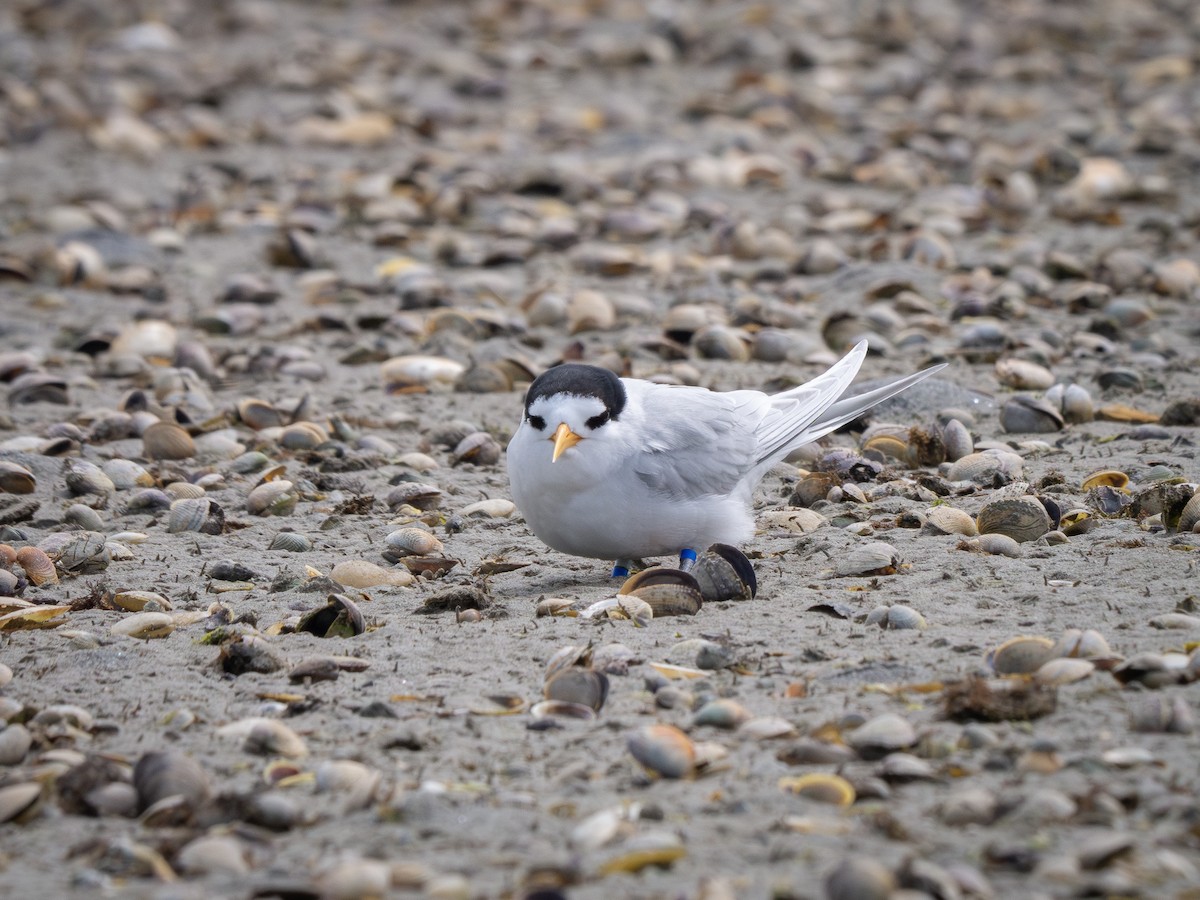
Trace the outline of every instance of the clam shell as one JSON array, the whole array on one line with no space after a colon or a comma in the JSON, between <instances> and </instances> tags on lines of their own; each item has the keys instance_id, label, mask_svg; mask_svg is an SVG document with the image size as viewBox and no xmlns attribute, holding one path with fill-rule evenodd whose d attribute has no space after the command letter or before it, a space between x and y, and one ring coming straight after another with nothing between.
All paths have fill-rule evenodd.
<instances>
[{"instance_id":1,"label":"clam shell","mask_svg":"<svg viewBox=\"0 0 1200 900\"><path fill-rule=\"evenodd\" d=\"M994 533L980 535L968 541L966 545L970 548L992 555L1001 555L1013 558L1021 557L1022 553L1019 543L1007 535Z\"/></svg>"},{"instance_id":2,"label":"clam shell","mask_svg":"<svg viewBox=\"0 0 1200 900\"><path fill-rule=\"evenodd\" d=\"M693 774L696 763L696 754L693 742L676 726L657 724L640 728L628 737L627 746L634 759L651 772L665 778L673 779L686 778Z\"/></svg>"},{"instance_id":3,"label":"clam shell","mask_svg":"<svg viewBox=\"0 0 1200 900\"><path fill-rule=\"evenodd\" d=\"M946 476L950 481L968 481L982 485L991 485L997 482L1004 483L1021 477L1023 465L1021 457L1009 451L997 450L988 450L969 454L952 463L947 471Z\"/></svg>"},{"instance_id":4,"label":"clam shell","mask_svg":"<svg viewBox=\"0 0 1200 900\"><path fill-rule=\"evenodd\" d=\"M444 551L444 546L438 538L429 532L419 528L407 527L392 532L384 539L387 546L403 555L425 556L439 554Z\"/></svg>"},{"instance_id":5,"label":"clam shell","mask_svg":"<svg viewBox=\"0 0 1200 900\"><path fill-rule=\"evenodd\" d=\"M534 719L569 718L590 720L596 718L596 712L588 705L558 700L544 700L530 707L530 713Z\"/></svg>"},{"instance_id":6,"label":"clam shell","mask_svg":"<svg viewBox=\"0 0 1200 900\"><path fill-rule=\"evenodd\" d=\"M1001 409L1000 420L1002 428L1009 433L1050 433L1062 430L1065 424L1062 414L1051 403L1024 395L1018 395L1005 402Z\"/></svg>"},{"instance_id":7,"label":"clam shell","mask_svg":"<svg viewBox=\"0 0 1200 900\"><path fill-rule=\"evenodd\" d=\"M176 481L167 484L164 488L164 493L174 499L196 499L206 496L206 489L200 485L185 481Z\"/></svg>"},{"instance_id":8,"label":"clam shell","mask_svg":"<svg viewBox=\"0 0 1200 900\"><path fill-rule=\"evenodd\" d=\"M16 463L6 460L0 460L0 492L16 494L29 494L34 492L36 488L36 477L26 468Z\"/></svg>"},{"instance_id":9,"label":"clam shell","mask_svg":"<svg viewBox=\"0 0 1200 900\"><path fill-rule=\"evenodd\" d=\"M1092 659L1111 658L1112 651L1106 639L1099 632L1092 629L1081 630L1077 629L1067 629L1055 644L1054 653L1056 657Z\"/></svg>"},{"instance_id":10,"label":"clam shell","mask_svg":"<svg viewBox=\"0 0 1200 900\"><path fill-rule=\"evenodd\" d=\"M978 534L978 528L974 519L971 515L960 509L945 505L940 505L927 510L925 514L925 521L924 530L944 534L953 534L971 537Z\"/></svg>"},{"instance_id":11,"label":"clam shell","mask_svg":"<svg viewBox=\"0 0 1200 900\"><path fill-rule=\"evenodd\" d=\"M1020 543L1036 540L1052 529L1053 523L1044 506L1036 497L1027 495L1019 497L1003 498L989 502L982 508L977 518L977 524L980 534L1003 534Z\"/></svg>"},{"instance_id":12,"label":"clam shell","mask_svg":"<svg viewBox=\"0 0 1200 900\"><path fill-rule=\"evenodd\" d=\"M297 532L284 531L276 534L269 545L269 549L276 550L282 550L295 553L307 552L313 549L313 543L308 537Z\"/></svg>"},{"instance_id":13,"label":"clam shell","mask_svg":"<svg viewBox=\"0 0 1200 900\"><path fill-rule=\"evenodd\" d=\"M1032 674L1048 661L1054 657L1055 643L1047 638L1036 636L1023 636L1010 639L988 652L984 660L999 675L1023 674Z\"/></svg>"},{"instance_id":14,"label":"clam shell","mask_svg":"<svg viewBox=\"0 0 1200 900\"><path fill-rule=\"evenodd\" d=\"M441 506L443 495L441 490L433 485L411 482L404 482L392 488L385 497L385 502L389 507L393 508L403 505L411 506L422 511L428 511L436 509Z\"/></svg>"},{"instance_id":15,"label":"clam shell","mask_svg":"<svg viewBox=\"0 0 1200 900\"><path fill-rule=\"evenodd\" d=\"M857 751L863 759L878 759L892 752L905 749L914 745L917 739L915 729L907 720L893 713L885 713L869 720L846 735L846 742Z\"/></svg>"},{"instance_id":16,"label":"clam shell","mask_svg":"<svg viewBox=\"0 0 1200 900\"><path fill-rule=\"evenodd\" d=\"M813 510L800 508L800 509L779 510L767 513L763 518L773 526L798 534L809 534L829 521L823 516Z\"/></svg>"},{"instance_id":17,"label":"clam shell","mask_svg":"<svg viewBox=\"0 0 1200 900\"><path fill-rule=\"evenodd\" d=\"M942 438L945 449L945 456L948 461L955 462L972 453L974 449L973 440L967 427L960 420L951 418L943 425Z\"/></svg>"},{"instance_id":18,"label":"clam shell","mask_svg":"<svg viewBox=\"0 0 1200 900\"><path fill-rule=\"evenodd\" d=\"M180 460L189 458L195 455L196 447L191 435L180 426L171 422L156 422L142 431L143 451L147 458L159 460Z\"/></svg>"},{"instance_id":19,"label":"clam shell","mask_svg":"<svg viewBox=\"0 0 1200 900\"><path fill-rule=\"evenodd\" d=\"M642 571L630 577L622 586L620 594L632 594L650 605L655 618L677 615L695 615L703 605L703 596L699 585L693 576L680 570L661 567L653 567Z\"/></svg>"},{"instance_id":20,"label":"clam shell","mask_svg":"<svg viewBox=\"0 0 1200 900\"><path fill-rule=\"evenodd\" d=\"M995 363L995 374L1000 383L1008 387L1020 390L1045 390L1054 384L1054 375L1049 369L1027 360L1012 358L1002 358Z\"/></svg>"},{"instance_id":21,"label":"clam shell","mask_svg":"<svg viewBox=\"0 0 1200 900\"><path fill-rule=\"evenodd\" d=\"M128 490L140 487L152 487L155 483L153 476L142 466L134 461L116 458L105 462L101 467L104 472L118 490Z\"/></svg>"},{"instance_id":22,"label":"clam shell","mask_svg":"<svg viewBox=\"0 0 1200 900\"><path fill-rule=\"evenodd\" d=\"M269 428L282 427L290 421L290 416L265 401L253 397L240 400L236 407L238 418L249 427L257 431Z\"/></svg>"},{"instance_id":23,"label":"clam shell","mask_svg":"<svg viewBox=\"0 0 1200 900\"><path fill-rule=\"evenodd\" d=\"M699 586L703 599L707 602L734 600L750 600L756 595L757 582L753 567L746 555L733 546L717 543L699 556L690 572Z\"/></svg>"},{"instance_id":24,"label":"clam shell","mask_svg":"<svg viewBox=\"0 0 1200 900\"><path fill-rule=\"evenodd\" d=\"M579 704L586 706L597 712L603 707L609 691L609 680L604 673L576 666L572 666L557 672L546 680L544 687L544 695L546 699Z\"/></svg>"},{"instance_id":25,"label":"clam shell","mask_svg":"<svg viewBox=\"0 0 1200 900\"><path fill-rule=\"evenodd\" d=\"M174 622L170 615L160 612L142 612L127 616L111 627L111 634L145 640L165 638L174 630Z\"/></svg>"},{"instance_id":26,"label":"clam shell","mask_svg":"<svg viewBox=\"0 0 1200 900\"><path fill-rule=\"evenodd\" d=\"M846 779L836 774L823 772L814 772L798 776L785 776L779 780L779 787L788 792L815 802L838 806L851 806L856 798L855 788Z\"/></svg>"},{"instance_id":27,"label":"clam shell","mask_svg":"<svg viewBox=\"0 0 1200 900\"><path fill-rule=\"evenodd\" d=\"M691 343L700 357L707 359L715 359L742 362L748 361L750 357L750 344L742 331L722 325L706 325L698 330L693 336Z\"/></svg>"},{"instance_id":28,"label":"clam shell","mask_svg":"<svg viewBox=\"0 0 1200 900\"><path fill-rule=\"evenodd\" d=\"M168 599L161 594L149 591L133 590L120 591L113 595L112 602L120 608L130 612L142 612L149 604L153 611L159 612L172 609Z\"/></svg>"},{"instance_id":29,"label":"clam shell","mask_svg":"<svg viewBox=\"0 0 1200 900\"><path fill-rule=\"evenodd\" d=\"M58 576L54 563L44 551L36 547L22 547L16 553L16 562L23 568L28 579L33 585L53 584L58 582Z\"/></svg>"},{"instance_id":30,"label":"clam shell","mask_svg":"<svg viewBox=\"0 0 1200 900\"><path fill-rule=\"evenodd\" d=\"M366 629L365 620L357 605L348 597L338 594L332 594L328 597L326 605L302 615L296 631L311 633L321 637L348 637L362 634Z\"/></svg>"},{"instance_id":31,"label":"clam shell","mask_svg":"<svg viewBox=\"0 0 1200 900\"><path fill-rule=\"evenodd\" d=\"M92 494L103 495L112 493L115 489L115 485L99 466L83 460L75 460L70 465L65 477L65 481L71 494L77 496Z\"/></svg>"},{"instance_id":32,"label":"clam shell","mask_svg":"<svg viewBox=\"0 0 1200 900\"><path fill-rule=\"evenodd\" d=\"M322 427L313 422L296 422L285 427L280 431L277 441L281 447L291 450L310 450L319 447L329 439L328 435Z\"/></svg>"},{"instance_id":33,"label":"clam shell","mask_svg":"<svg viewBox=\"0 0 1200 900\"><path fill-rule=\"evenodd\" d=\"M1063 657L1049 660L1036 669L1033 674L1034 680L1040 684L1047 685L1063 685L1079 681L1089 676L1096 668L1095 664L1088 659L1070 658Z\"/></svg>"},{"instance_id":34,"label":"clam shell","mask_svg":"<svg viewBox=\"0 0 1200 900\"><path fill-rule=\"evenodd\" d=\"M9 784L0 788L0 824L20 820L34 811L40 799L42 791L42 786L35 782Z\"/></svg>"},{"instance_id":35,"label":"clam shell","mask_svg":"<svg viewBox=\"0 0 1200 900\"><path fill-rule=\"evenodd\" d=\"M389 569L364 560L350 560L341 562L334 566L330 573L332 579L348 587L363 589L380 586L406 586L414 582L414 576L406 569Z\"/></svg>"},{"instance_id":36,"label":"clam shell","mask_svg":"<svg viewBox=\"0 0 1200 900\"><path fill-rule=\"evenodd\" d=\"M139 811L144 812L151 807L169 798L180 797L192 811L198 808L209 798L211 791L210 780L206 772L194 759L179 751L167 750L148 752L138 759L133 772L133 785L137 793Z\"/></svg>"},{"instance_id":37,"label":"clam shell","mask_svg":"<svg viewBox=\"0 0 1200 900\"><path fill-rule=\"evenodd\" d=\"M284 479L280 479L261 484L254 488L247 497L246 508L250 514L258 516L284 516L292 514L298 499L298 494L292 482Z\"/></svg>"},{"instance_id":38,"label":"clam shell","mask_svg":"<svg viewBox=\"0 0 1200 900\"><path fill-rule=\"evenodd\" d=\"M168 533L197 532L214 535L222 533L224 523L224 513L220 506L208 498L185 498L171 502L168 517L167 529Z\"/></svg>"},{"instance_id":39,"label":"clam shell","mask_svg":"<svg viewBox=\"0 0 1200 900\"><path fill-rule=\"evenodd\" d=\"M1200 524L1200 491L1197 491L1192 497L1184 506L1181 512L1178 527L1179 533L1186 533L1195 531Z\"/></svg>"},{"instance_id":40,"label":"clam shell","mask_svg":"<svg viewBox=\"0 0 1200 900\"><path fill-rule=\"evenodd\" d=\"M23 724L13 723L0 728L0 766L12 766L20 764L25 758L33 742L32 734Z\"/></svg>"},{"instance_id":41,"label":"clam shell","mask_svg":"<svg viewBox=\"0 0 1200 900\"><path fill-rule=\"evenodd\" d=\"M730 730L735 729L752 718L751 713L741 704L734 700L727 698L722 698L708 702L698 710L693 717L692 724L696 726L710 726Z\"/></svg>"},{"instance_id":42,"label":"clam shell","mask_svg":"<svg viewBox=\"0 0 1200 900\"><path fill-rule=\"evenodd\" d=\"M855 545L836 562L834 570L836 575L842 577L849 577L873 575L888 575L896 573L900 564L898 552L892 545L881 541L874 541Z\"/></svg>"},{"instance_id":43,"label":"clam shell","mask_svg":"<svg viewBox=\"0 0 1200 900\"><path fill-rule=\"evenodd\" d=\"M102 571L107 568L109 560L106 536L95 532L86 531L80 533L61 548L55 556L59 568L68 573L87 574Z\"/></svg>"},{"instance_id":44,"label":"clam shell","mask_svg":"<svg viewBox=\"0 0 1200 900\"><path fill-rule=\"evenodd\" d=\"M1105 486L1121 489L1127 487L1130 481L1129 476L1118 470L1101 470L1090 475L1084 479L1081 486L1083 490L1088 491L1096 487Z\"/></svg>"}]
</instances>

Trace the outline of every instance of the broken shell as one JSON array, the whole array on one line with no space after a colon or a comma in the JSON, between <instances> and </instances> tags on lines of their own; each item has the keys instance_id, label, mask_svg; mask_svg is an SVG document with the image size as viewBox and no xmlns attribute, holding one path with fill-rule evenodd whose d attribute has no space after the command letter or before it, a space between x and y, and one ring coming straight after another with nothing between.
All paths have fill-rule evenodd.
<instances>
[{"instance_id":1,"label":"broken shell","mask_svg":"<svg viewBox=\"0 0 1200 900\"><path fill-rule=\"evenodd\" d=\"M406 586L413 583L414 577L407 569L388 569L365 560L351 560L338 563L329 573L329 577L347 587L363 589L381 586Z\"/></svg>"},{"instance_id":2,"label":"broken shell","mask_svg":"<svg viewBox=\"0 0 1200 900\"><path fill-rule=\"evenodd\" d=\"M753 599L757 590L757 582L754 570L748 558L738 549L729 545L717 543L700 555L690 573L695 578L704 600L710 602Z\"/></svg>"},{"instance_id":3,"label":"broken shell","mask_svg":"<svg viewBox=\"0 0 1200 900\"><path fill-rule=\"evenodd\" d=\"M881 541L874 541L855 545L836 562L834 571L836 575L844 577L887 575L895 574L899 569L900 562L898 553L892 545Z\"/></svg>"},{"instance_id":4,"label":"broken shell","mask_svg":"<svg viewBox=\"0 0 1200 900\"><path fill-rule=\"evenodd\" d=\"M925 514L925 521L924 530L944 534L953 534L971 537L978 534L978 528L974 518L963 510L944 505L940 505L927 510Z\"/></svg>"},{"instance_id":5,"label":"broken shell","mask_svg":"<svg viewBox=\"0 0 1200 900\"><path fill-rule=\"evenodd\" d=\"M142 612L127 616L111 627L111 633L120 636L124 636L147 640L167 637L174 629L174 623L170 615L160 612Z\"/></svg>"},{"instance_id":6,"label":"broken shell","mask_svg":"<svg viewBox=\"0 0 1200 900\"><path fill-rule=\"evenodd\" d=\"M815 772L797 776L785 776L779 780L779 788L806 799L820 803L838 806L851 806L857 797L854 787L845 779L835 773Z\"/></svg>"},{"instance_id":7,"label":"broken shell","mask_svg":"<svg viewBox=\"0 0 1200 900\"><path fill-rule=\"evenodd\" d=\"M54 564L46 553L39 548L26 546L16 551L16 561L24 570L29 582L35 585L53 584L58 582L58 576Z\"/></svg>"},{"instance_id":8,"label":"broken shell","mask_svg":"<svg viewBox=\"0 0 1200 900\"><path fill-rule=\"evenodd\" d=\"M192 499L186 498L177 500L170 504L167 528L168 533L197 532L214 535L222 533L224 523L224 513L220 506L208 498L200 498Z\"/></svg>"},{"instance_id":9,"label":"broken shell","mask_svg":"<svg viewBox=\"0 0 1200 900\"><path fill-rule=\"evenodd\" d=\"M627 738L627 746L634 759L651 772L665 778L676 779L690 777L695 770L696 756L694 744L683 732L674 726L657 724L640 728Z\"/></svg>"},{"instance_id":10,"label":"broken shell","mask_svg":"<svg viewBox=\"0 0 1200 900\"><path fill-rule=\"evenodd\" d=\"M399 552L400 555L407 555L424 556L440 554L444 551L444 546L438 538L429 532L419 528L410 527L391 532L385 540L388 547Z\"/></svg>"},{"instance_id":11,"label":"broken shell","mask_svg":"<svg viewBox=\"0 0 1200 900\"><path fill-rule=\"evenodd\" d=\"M573 666L590 667L592 659L592 647L590 643L586 646L570 645L564 646L554 653L548 662L546 667L545 680L549 680L555 673L568 669Z\"/></svg>"},{"instance_id":12,"label":"broken shell","mask_svg":"<svg viewBox=\"0 0 1200 900\"><path fill-rule=\"evenodd\" d=\"M142 433L143 446L146 457L150 459L173 460L187 459L195 455L196 449L195 443L187 431L180 426L170 422L157 422L146 428Z\"/></svg>"},{"instance_id":13,"label":"broken shell","mask_svg":"<svg viewBox=\"0 0 1200 900\"><path fill-rule=\"evenodd\" d=\"M619 593L623 595L632 594L649 604L656 618L677 615L696 615L704 603L699 584L693 576L680 570L662 567L652 567L635 574L626 580Z\"/></svg>"},{"instance_id":14,"label":"broken shell","mask_svg":"<svg viewBox=\"0 0 1200 900\"><path fill-rule=\"evenodd\" d=\"M143 812L169 798L178 798L193 812L207 800L211 791L209 777L203 768L190 756L175 750L149 752L140 757L134 767L132 779L137 795L139 812Z\"/></svg>"},{"instance_id":15,"label":"broken shell","mask_svg":"<svg viewBox=\"0 0 1200 900\"><path fill-rule=\"evenodd\" d=\"M1047 433L1060 431L1065 426L1062 414L1048 402L1024 395L1017 395L1005 402L1001 409L1000 420L1002 428L1009 433Z\"/></svg>"},{"instance_id":16,"label":"broken shell","mask_svg":"<svg viewBox=\"0 0 1200 900\"><path fill-rule=\"evenodd\" d=\"M36 488L36 478L28 469L16 463L6 460L0 460L0 492L16 494L29 494L34 492Z\"/></svg>"},{"instance_id":17,"label":"broken shell","mask_svg":"<svg viewBox=\"0 0 1200 900\"><path fill-rule=\"evenodd\" d=\"M363 616L357 605L349 598L340 594L330 594L325 605L302 615L296 631L310 633L322 637L348 637L362 634L366 628Z\"/></svg>"},{"instance_id":18,"label":"broken shell","mask_svg":"<svg viewBox=\"0 0 1200 900\"><path fill-rule=\"evenodd\" d=\"M987 653L984 661L999 675L1021 674L1032 674L1054 656L1055 643L1047 638L1039 637L1018 637L1010 639Z\"/></svg>"},{"instance_id":19,"label":"broken shell","mask_svg":"<svg viewBox=\"0 0 1200 900\"><path fill-rule=\"evenodd\" d=\"M609 682L605 673L574 666L557 672L546 680L544 687L544 695L547 700L554 700L585 705L598 713L603 706L609 692Z\"/></svg>"},{"instance_id":20,"label":"broken shell","mask_svg":"<svg viewBox=\"0 0 1200 900\"><path fill-rule=\"evenodd\" d=\"M286 516L292 514L298 499L298 494L291 481L281 479L264 483L254 488L247 497L246 508L250 514L258 516Z\"/></svg>"},{"instance_id":21,"label":"broken shell","mask_svg":"<svg viewBox=\"0 0 1200 900\"><path fill-rule=\"evenodd\" d=\"M1001 534L1006 535L1019 543L1035 540L1050 531L1053 526L1051 519L1043 505L1036 497L1027 495L1019 497L1004 498L987 503L981 510L977 519L978 530L982 534Z\"/></svg>"},{"instance_id":22,"label":"broken shell","mask_svg":"<svg viewBox=\"0 0 1200 900\"><path fill-rule=\"evenodd\" d=\"M535 617L556 616L571 616L575 602L574 600L563 598L544 598L539 601L536 608Z\"/></svg>"}]
</instances>

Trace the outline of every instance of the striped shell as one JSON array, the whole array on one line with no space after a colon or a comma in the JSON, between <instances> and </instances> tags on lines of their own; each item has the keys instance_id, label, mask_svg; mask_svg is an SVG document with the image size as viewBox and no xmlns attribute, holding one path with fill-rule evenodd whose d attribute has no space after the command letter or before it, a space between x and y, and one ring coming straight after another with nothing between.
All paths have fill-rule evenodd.
<instances>
[{"instance_id":1,"label":"striped shell","mask_svg":"<svg viewBox=\"0 0 1200 900\"><path fill-rule=\"evenodd\" d=\"M146 457L150 459L175 460L186 459L195 455L196 449L194 441L185 429L172 422L156 422L145 429L142 433L143 447Z\"/></svg>"},{"instance_id":2,"label":"striped shell","mask_svg":"<svg viewBox=\"0 0 1200 900\"><path fill-rule=\"evenodd\" d=\"M169 533L198 532L209 534L220 534L224 524L224 513L219 505L207 498L185 498L173 502L170 507L167 529Z\"/></svg>"},{"instance_id":3,"label":"striped shell","mask_svg":"<svg viewBox=\"0 0 1200 900\"><path fill-rule=\"evenodd\" d=\"M312 541L306 536L297 532L285 531L276 534L269 546L271 550L282 550L295 553L306 552L313 548Z\"/></svg>"},{"instance_id":4,"label":"striped shell","mask_svg":"<svg viewBox=\"0 0 1200 900\"><path fill-rule=\"evenodd\" d=\"M16 561L24 570L29 581L34 585L53 584L58 582L58 575L54 564L46 552L37 547L27 546L19 549L16 553Z\"/></svg>"},{"instance_id":5,"label":"striped shell","mask_svg":"<svg viewBox=\"0 0 1200 900\"><path fill-rule=\"evenodd\" d=\"M1036 540L1052 529L1053 523L1045 508L1037 498L1029 495L1004 498L989 502L982 508L977 518L978 531L982 534L1003 534L1020 543Z\"/></svg>"},{"instance_id":6,"label":"striped shell","mask_svg":"<svg viewBox=\"0 0 1200 900\"><path fill-rule=\"evenodd\" d=\"M251 491L246 500L247 511L256 516L290 515L296 506L298 495L291 481L281 479L261 484Z\"/></svg>"},{"instance_id":7,"label":"striped shell","mask_svg":"<svg viewBox=\"0 0 1200 900\"><path fill-rule=\"evenodd\" d=\"M680 570L660 567L653 567L642 571L627 579L619 593L624 595L632 594L649 604L656 618L677 615L695 615L703 605L703 595L699 585L693 576Z\"/></svg>"}]
</instances>

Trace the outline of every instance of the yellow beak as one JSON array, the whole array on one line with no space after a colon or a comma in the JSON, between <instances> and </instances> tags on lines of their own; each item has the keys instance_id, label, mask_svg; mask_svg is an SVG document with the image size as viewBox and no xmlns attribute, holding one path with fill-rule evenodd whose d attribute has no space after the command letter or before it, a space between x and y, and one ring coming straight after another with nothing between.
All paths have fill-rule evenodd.
<instances>
[{"instance_id":1,"label":"yellow beak","mask_svg":"<svg viewBox=\"0 0 1200 900\"><path fill-rule=\"evenodd\" d=\"M553 436L554 444L554 449L552 458L552 462L557 460L562 453L582 440L581 436L573 432L566 423L560 423Z\"/></svg>"}]
</instances>

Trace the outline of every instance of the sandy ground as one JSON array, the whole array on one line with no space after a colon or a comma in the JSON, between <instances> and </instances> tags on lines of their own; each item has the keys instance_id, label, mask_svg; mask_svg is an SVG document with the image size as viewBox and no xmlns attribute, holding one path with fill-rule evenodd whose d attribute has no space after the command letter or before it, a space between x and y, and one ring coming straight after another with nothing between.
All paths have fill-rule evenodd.
<instances>
[{"instance_id":1,"label":"sandy ground","mask_svg":"<svg viewBox=\"0 0 1200 900\"><path fill-rule=\"evenodd\" d=\"M0 225L7 277L0 284L0 331L11 402L0 414L0 456L37 476L32 495L0 494L8 544L34 545L67 528L72 503L95 507L103 534L140 533L104 570L24 589L23 600L75 606L51 628L0 634L6 719L29 730L33 746L0 769L0 785L44 784L38 806L0 827L2 883L13 896L525 896L540 884L569 897L875 897L903 887L929 897L1196 896L1200 873L1193 684L1124 685L1103 669L1143 653L1191 652L1196 640L1196 536L1165 527L1147 498L1167 484L1197 484L1196 427L1095 419L1043 434L1006 433L999 412L1015 393L997 377L996 358L1030 360L1088 391L1097 409L1119 403L1155 417L1177 400L1200 397L1197 249L1195 15L1185 4L1119 3L950 14L919 3L835 15L816 4L663 5L224 3L209 17L161 3L126 17L80 1L40 12L27 2L0 18L11 59ZM976 446L1002 446L1022 456L1024 490L1091 513L1090 531L1023 544L1017 558L973 552L960 537L907 526L935 504L918 475L949 484L944 467L889 465L866 499L817 503L824 524L803 536L775 524L818 450L775 468L757 492L758 535L745 546L760 585L756 598L650 622L534 616L543 597L590 603L613 594L605 563L549 552L514 515L461 516L472 502L508 498L504 463L462 464L439 438L468 424L504 445L519 420L523 390L387 392L379 362L419 352L465 365L516 356L540 370L569 354L720 388L774 388L816 376L845 346L839 315L875 342L860 381L949 361L945 374L875 417L932 430L945 408L970 410ZM1088 678L1058 686L1055 711L1034 719L969 723L945 717L942 685L986 671L985 652L1020 634L1058 639L1069 628L1098 630L1112 650ZM405 479L436 484L443 500L426 521L457 565L438 580L344 591L362 608L366 633L329 640L285 628L338 587L312 575L354 558L382 565L386 536L414 519L384 499ZM166 370L168 361L80 348L148 318L173 325L172 349L202 347L212 367L181 402L202 449L181 461L148 460L137 434L100 435L97 423ZM92 814L63 798L63 772L109 759L120 782L143 754L170 749L201 764L213 798L184 823ZM223 533L168 532L168 512L126 511L136 488L72 497L71 464L138 459L158 484L201 480L226 517ZM601 713L591 721L534 717L547 662L561 646L626 647ZM783 361L711 359L659 339L669 306L700 303L752 335L773 327L787 338ZM632 758L628 738L653 722L678 725L716 761L693 778L655 778ZM326 446L293 451L237 420L236 404L249 396L346 428ZM269 644L278 669L234 675L223 668L206 613L217 602ZM263 472L236 472L238 453L257 448L283 467L300 499L288 516L256 517L245 502ZM256 716L285 723L305 744L295 778L270 786L276 752L251 753L237 724ZM175 631L151 641L111 633L130 613L107 607L120 590L156 591L170 602ZM231 278L250 273L277 291L249 326L216 325ZM540 321L522 301L544 291L570 299L595 290L612 325L580 328L574 307ZM1126 473L1138 515L1103 515L1083 479L1104 468ZM796 796L787 781L808 773L840 773L858 793L845 808ZM838 576L835 568L869 540L891 544L900 563L890 575ZM681 201L684 218L641 240L604 219L611 210L660 211ZM27 365L67 382L67 403L16 402L17 370ZM856 726L890 713L913 726L885 751L854 750ZM737 701L753 718L738 731L694 724L695 710L717 697ZM272 264L285 224L313 239L316 257L300 268ZM484 597L478 622L422 607L452 587ZM304 659L353 656L335 680L291 683L287 670ZM842 861L882 863L872 889L824 884ZM920 612L923 630L882 629L862 617L896 603ZM940 502L977 516L996 488L956 483ZM1095 186L1080 160L1116 158L1128 183ZM717 654L721 665L664 686L651 662L693 667ZM802 262L823 237L846 255L836 272ZM538 228L555 216L574 223L574 248L559 248ZM312 539L302 554L268 548L283 528ZM100 248L104 271L65 253L72 240ZM91 720L66 728L55 707L79 706ZM431 293L402 277L415 266L439 283ZM357 125L331 139L312 119ZM233 578L212 577L222 560L245 568ZM114 272L149 271L127 291ZM397 204L366 216L366 198ZM601 267L598 247L624 254ZM122 109L152 134L122 125ZM827 442L856 448L857 432Z\"/></svg>"}]
</instances>

